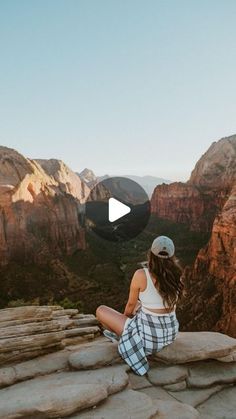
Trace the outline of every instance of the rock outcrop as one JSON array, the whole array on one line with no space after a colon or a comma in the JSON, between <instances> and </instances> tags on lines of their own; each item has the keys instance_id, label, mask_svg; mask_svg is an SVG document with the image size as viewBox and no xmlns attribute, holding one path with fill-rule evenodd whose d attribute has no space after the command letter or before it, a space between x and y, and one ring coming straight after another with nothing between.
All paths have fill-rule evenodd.
<instances>
[{"instance_id":1,"label":"rock outcrop","mask_svg":"<svg viewBox=\"0 0 236 419\"><path fill-rule=\"evenodd\" d=\"M177 223L182 223L188 225L193 230L207 231L209 230L215 216L217 209L217 205L212 199L212 194L208 195L203 195L197 186L186 183L179 182L175 182L168 185L167 184L159 185L154 190L151 200L151 206L152 212L161 218L170 220Z\"/></svg>"},{"instance_id":2,"label":"rock outcrop","mask_svg":"<svg viewBox=\"0 0 236 419\"><path fill-rule=\"evenodd\" d=\"M236 257L235 251L236 247L236 137L235 135L213 143L209 149L201 158L196 165L188 182L157 186L152 198L152 210L160 217L187 224L191 230L211 231L210 242L200 250L193 267L185 269L187 296L179 310L182 330L217 330L236 337L236 279L235 275Z\"/></svg>"},{"instance_id":3,"label":"rock outcrop","mask_svg":"<svg viewBox=\"0 0 236 419\"><path fill-rule=\"evenodd\" d=\"M180 332L174 342L149 358L150 368L145 376L135 375L119 356L116 343L112 343L106 338L96 332L89 341L74 341L64 347L54 346L50 353L22 361L23 358L13 359L6 365L0 366L0 419L29 418L35 417L50 418L64 418L105 419L116 418L147 419L152 418L172 419L181 418L190 419L194 418L231 419L235 418L236 348L236 340L220 333L202 332ZM25 335L30 331L23 328L30 323L32 316L45 318L51 315L51 325L56 320L62 329L62 333L69 329L69 323L77 321L79 327L95 327L100 329L94 316L79 314L72 310L65 310L57 306L35 306L0 310L1 323L6 326L0 328L1 332L5 330L10 335L7 339L13 339L13 327L17 327L20 321L22 342L27 337L38 337L37 329L31 329L32 334ZM5 339L0 335L0 349ZM7 327L10 321L15 325ZM24 350L18 348L18 353Z\"/></svg>"},{"instance_id":4,"label":"rock outcrop","mask_svg":"<svg viewBox=\"0 0 236 419\"><path fill-rule=\"evenodd\" d=\"M82 172L78 173L78 175L83 182L87 185L88 185L90 189L94 187L99 181L99 180L91 169L85 168Z\"/></svg>"},{"instance_id":5,"label":"rock outcrop","mask_svg":"<svg viewBox=\"0 0 236 419\"><path fill-rule=\"evenodd\" d=\"M15 361L21 361L50 352L56 349L61 349L69 345L81 342L88 339L93 339L95 335L99 333L99 329L96 318L92 315L83 315L79 314L77 309L64 309L59 306L22 306L24 307L2 309L0 312L0 365L5 365Z\"/></svg>"},{"instance_id":6,"label":"rock outcrop","mask_svg":"<svg viewBox=\"0 0 236 419\"><path fill-rule=\"evenodd\" d=\"M90 192L90 189L85 182L82 181L79 176L68 167L63 161L55 159L44 160L42 159L36 159L35 161L42 167L45 172L57 182L60 189L64 192L70 195L79 200L80 203L84 203Z\"/></svg>"},{"instance_id":7,"label":"rock outcrop","mask_svg":"<svg viewBox=\"0 0 236 419\"><path fill-rule=\"evenodd\" d=\"M158 185L154 190L151 201L152 212L158 215L158 217L168 219L175 222L186 223L192 230L211 231L212 226L215 216L219 213L228 197L231 190L236 181L236 135L224 138L212 144L205 154L200 158L195 167L188 182L187 183L177 182L166 185Z\"/></svg>"},{"instance_id":8,"label":"rock outcrop","mask_svg":"<svg viewBox=\"0 0 236 419\"><path fill-rule=\"evenodd\" d=\"M48 254L58 255L63 254L71 254L75 251L85 247L84 231L81 225L81 206L89 192L88 187L63 163L57 160L39 161L27 159L14 150L4 147L0 147L0 264L4 265L12 261L20 261L21 264L29 262L39 262L44 261Z\"/></svg>"},{"instance_id":9,"label":"rock outcrop","mask_svg":"<svg viewBox=\"0 0 236 419\"><path fill-rule=\"evenodd\" d=\"M209 242L199 253L192 269L186 269L186 280L187 298L183 302L180 313L184 330L215 330L223 332L236 337L236 272L235 274L236 261L236 186L234 186L231 193L224 206L221 212L216 218L213 225L211 237Z\"/></svg>"}]
</instances>

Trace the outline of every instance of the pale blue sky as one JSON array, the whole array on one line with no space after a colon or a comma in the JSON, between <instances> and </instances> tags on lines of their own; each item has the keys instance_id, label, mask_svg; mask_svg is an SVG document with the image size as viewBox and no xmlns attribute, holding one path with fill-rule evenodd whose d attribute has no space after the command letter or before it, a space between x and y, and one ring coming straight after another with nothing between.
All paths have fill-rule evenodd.
<instances>
[{"instance_id":1,"label":"pale blue sky","mask_svg":"<svg viewBox=\"0 0 236 419\"><path fill-rule=\"evenodd\" d=\"M96 173L154 175L176 180L186 179L197 160L206 150L212 141L236 132L236 0L67 0L0 0L0 143L16 149L30 158L60 158L76 171L87 167L93 169Z\"/></svg>"}]
</instances>

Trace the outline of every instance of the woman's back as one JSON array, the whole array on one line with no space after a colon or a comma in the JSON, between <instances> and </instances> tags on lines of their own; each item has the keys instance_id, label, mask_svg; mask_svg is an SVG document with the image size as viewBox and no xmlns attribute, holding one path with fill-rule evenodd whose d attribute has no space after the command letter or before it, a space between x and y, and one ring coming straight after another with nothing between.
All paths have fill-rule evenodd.
<instances>
[{"instance_id":1,"label":"woman's back","mask_svg":"<svg viewBox=\"0 0 236 419\"><path fill-rule=\"evenodd\" d=\"M145 272L146 282L146 286L144 290L139 292L139 299L142 304L143 307L149 309L166 309L163 299L157 288L154 284L148 268L143 268L144 274Z\"/></svg>"}]
</instances>

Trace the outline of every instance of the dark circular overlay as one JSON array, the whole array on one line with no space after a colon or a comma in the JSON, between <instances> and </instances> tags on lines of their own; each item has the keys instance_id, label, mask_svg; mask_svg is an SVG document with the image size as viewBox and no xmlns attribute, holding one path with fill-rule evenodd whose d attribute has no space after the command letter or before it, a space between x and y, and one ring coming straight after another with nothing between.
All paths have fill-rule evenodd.
<instances>
[{"instance_id":1,"label":"dark circular overlay","mask_svg":"<svg viewBox=\"0 0 236 419\"><path fill-rule=\"evenodd\" d=\"M128 178L122 177L109 177L99 182L91 191L85 205L85 220L87 228L91 229L99 236L107 240L116 242L127 241L135 237L140 234L147 224L150 216L150 203L148 195L145 191L139 184ZM130 209L129 213L112 222L109 219L109 202L110 198L114 198L122 204L127 205Z\"/></svg>"}]
</instances>

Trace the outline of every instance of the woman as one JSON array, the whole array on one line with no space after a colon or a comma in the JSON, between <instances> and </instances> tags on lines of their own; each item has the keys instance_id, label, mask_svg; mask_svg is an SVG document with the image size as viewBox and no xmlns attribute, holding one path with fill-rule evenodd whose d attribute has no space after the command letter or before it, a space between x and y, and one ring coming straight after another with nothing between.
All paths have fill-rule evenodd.
<instances>
[{"instance_id":1,"label":"woman","mask_svg":"<svg viewBox=\"0 0 236 419\"><path fill-rule=\"evenodd\" d=\"M118 339L118 350L120 355L133 370L137 375L143 375L147 373L149 366L147 359L147 355L157 352L174 341L179 330L179 324L175 312L177 300L183 293L183 284L181 280L182 270L177 261L174 255L175 249L173 241L169 238L165 236L159 236L153 242L150 250L148 254L148 260L147 267L136 271L131 281L129 296L123 315L112 308L103 305L98 307L96 313L97 319L109 330L105 330L104 334L112 340Z\"/></svg>"}]
</instances>

